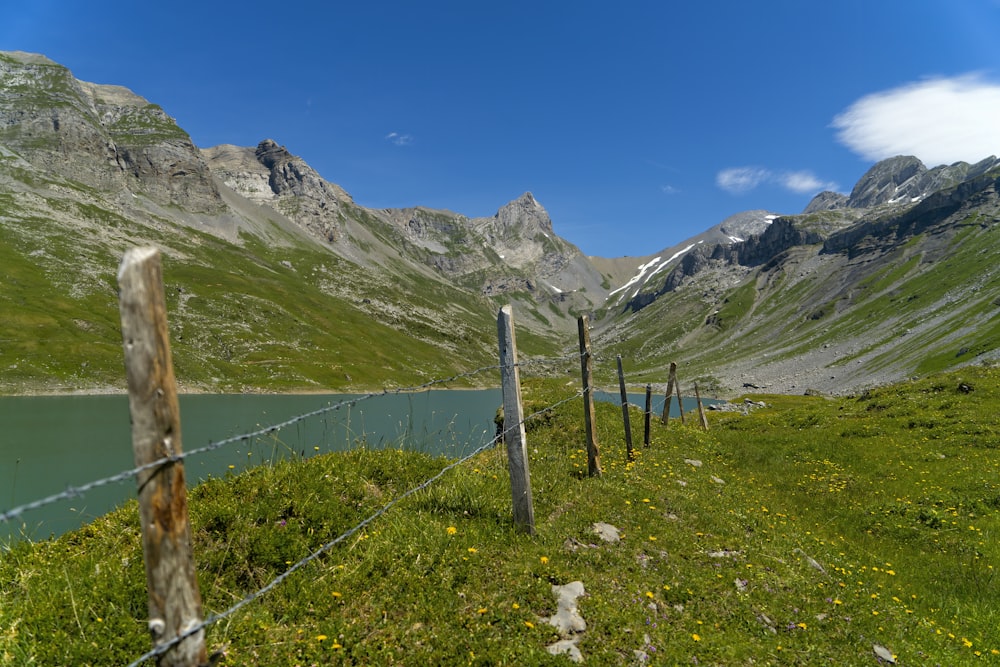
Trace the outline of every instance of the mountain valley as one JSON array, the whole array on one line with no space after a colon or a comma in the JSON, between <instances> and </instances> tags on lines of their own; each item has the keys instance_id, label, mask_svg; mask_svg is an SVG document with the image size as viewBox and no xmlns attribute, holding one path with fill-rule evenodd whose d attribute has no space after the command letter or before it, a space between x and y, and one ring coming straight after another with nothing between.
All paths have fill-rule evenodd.
<instances>
[{"instance_id":1,"label":"mountain valley","mask_svg":"<svg viewBox=\"0 0 1000 667\"><path fill-rule=\"evenodd\" d=\"M494 216L473 218L442 209L366 209L275 140L264 139L253 147L222 145L200 149L163 109L121 87L77 81L66 68L34 53L0 52L0 394L123 390L115 273L123 251L134 244L153 244L163 250L172 342L179 380L186 391L327 391L414 385L495 363L496 308L513 303L522 357L567 357L576 351L576 317L590 315L601 381L611 378L614 355L622 354L632 382L663 383L670 362L678 362L683 377L722 397L757 391L843 393L969 363L994 363L1000 355L1000 159L928 168L914 157L895 157L873 165L849 193L820 192L800 215L758 210L742 212L673 247L641 257L591 258L557 235L548 213L529 191L500 206ZM579 370L572 360L550 365L553 373Z\"/></svg>"}]
</instances>

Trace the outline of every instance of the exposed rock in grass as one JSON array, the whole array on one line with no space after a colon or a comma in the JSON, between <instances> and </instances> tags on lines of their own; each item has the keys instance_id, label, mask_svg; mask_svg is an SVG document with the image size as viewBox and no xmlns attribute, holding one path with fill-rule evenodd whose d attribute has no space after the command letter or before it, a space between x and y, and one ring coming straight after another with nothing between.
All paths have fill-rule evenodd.
<instances>
[{"instance_id":1,"label":"exposed rock in grass","mask_svg":"<svg viewBox=\"0 0 1000 667\"><path fill-rule=\"evenodd\" d=\"M875 644L873 646L873 650L877 658L882 661L892 664L896 664L896 660L895 657L891 651L881 645Z\"/></svg>"},{"instance_id":2,"label":"exposed rock in grass","mask_svg":"<svg viewBox=\"0 0 1000 667\"><path fill-rule=\"evenodd\" d=\"M557 612L546 621L556 628L562 637L566 638L586 630L586 622L579 613L577 606L577 599L585 594L583 582L575 581L561 586L553 585L552 590L557 599Z\"/></svg>"},{"instance_id":3,"label":"exposed rock in grass","mask_svg":"<svg viewBox=\"0 0 1000 667\"><path fill-rule=\"evenodd\" d=\"M581 663L585 660L577 645L580 637L573 637L575 638L560 640L552 644L547 647L548 652L553 655L558 655L565 654L572 662Z\"/></svg>"},{"instance_id":4,"label":"exposed rock in grass","mask_svg":"<svg viewBox=\"0 0 1000 667\"><path fill-rule=\"evenodd\" d=\"M620 541L620 532L618 528L610 524L602 522L593 523L593 530L603 541L611 543L616 543Z\"/></svg>"},{"instance_id":5,"label":"exposed rock in grass","mask_svg":"<svg viewBox=\"0 0 1000 667\"><path fill-rule=\"evenodd\" d=\"M585 594L584 585L578 580L562 586L553 585L552 590L557 599L557 613L546 620L550 624L556 628L562 639L546 647L550 654L555 655L565 654L574 662L583 662L584 658L577 645L580 639L579 633L585 632L587 626L585 621L579 613L577 606L577 598Z\"/></svg>"}]
</instances>

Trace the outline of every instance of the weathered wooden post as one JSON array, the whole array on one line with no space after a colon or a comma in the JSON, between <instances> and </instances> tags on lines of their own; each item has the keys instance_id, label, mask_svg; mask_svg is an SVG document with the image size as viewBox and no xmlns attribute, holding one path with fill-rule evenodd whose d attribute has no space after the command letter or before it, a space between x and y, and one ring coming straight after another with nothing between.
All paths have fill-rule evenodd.
<instances>
[{"instance_id":1,"label":"weathered wooden post","mask_svg":"<svg viewBox=\"0 0 1000 667\"><path fill-rule=\"evenodd\" d=\"M696 402L702 428L707 431L709 427L705 411L702 404L697 383L694 384L694 389L696 397Z\"/></svg>"},{"instance_id":2,"label":"weathered wooden post","mask_svg":"<svg viewBox=\"0 0 1000 667\"><path fill-rule=\"evenodd\" d=\"M630 423L630 418L628 408L628 399L624 375L623 371L621 354L617 355L617 366L620 388L621 405L623 415L624 429L627 453L627 457L629 461L634 460L634 456Z\"/></svg>"},{"instance_id":3,"label":"weathered wooden post","mask_svg":"<svg viewBox=\"0 0 1000 667\"><path fill-rule=\"evenodd\" d=\"M588 468L588 476L601 476L599 452L595 426L596 421L593 395L592 372L592 358L589 325L589 318L585 315L580 315L578 319L578 328L580 349L583 391L585 431L587 444Z\"/></svg>"},{"instance_id":4,"label":"weathered wooden post","mask_svg":"<svg viewBox=\"0 0 1000 667\"><path fill-rule=\"evenodd\" d=\"M526 440L517 354L513 321L512 307L507 305L502 307L498 315L498 338L504 414L504 428L503 437L506 446L512 493L514 524L529 535L535 533L532 497L528 464Z\"/></svg>"},{"instance_id":5,"label":"weathered wooden post","mask_svg":"<svg viewBox=\"0 0 1000 667\"><path fill-rule=\"evenodd\" d=\"M644 447L650 447L650 434L652 403L652 388L650 384L647 384L645 398L644 423Z\"/></svg>"},{"instance_id":6,"label":"weathered wooden post","mask_svg":"<svg viewBox=\"0 0 1000 667\"><path fill-rule=\"evenodd\" d=\"M675 389L678 406L680 420L683 425L685 422L685 414L683 406L682 397L680 392L679 381L676 376L675 369L675 364L671 363L671 367L674 378L673 384Z\"/></svg>"},{"instance_id":7,"label":"weathered wooden post","mask_svg":"<svg viewBox=\"0 0 1000 667\"><path fill-rule=\"evenodd\" d=\"M665 401L661 416L661 423L665 425L669 423L669 412L674 390L674 384L676 380L676 363L671 362L668 378L668 382L665 394Z\"/></svg>"},{"instance_id":8,"label":"weathered wooden post","mask_svg":"<svg viewBox=\"0 0 1000 667\"><path fill-rule=\"evenodd\" d=\"M170 351L160 255L156 248L133 248L125 253L118 272L120 311L135 463L138 467L163 459L170 459L157 466L137 474L138 496L148 593L149 629L155 647L168 643L199 625L202 620L202 603L196 579L187 509L185 472L182 459L177 458L182 452L181 433L177 392ZM161 667L191 667L208 664L203 630L199 630L157 656L157 665Z\"/></svg>"}]
</instances>

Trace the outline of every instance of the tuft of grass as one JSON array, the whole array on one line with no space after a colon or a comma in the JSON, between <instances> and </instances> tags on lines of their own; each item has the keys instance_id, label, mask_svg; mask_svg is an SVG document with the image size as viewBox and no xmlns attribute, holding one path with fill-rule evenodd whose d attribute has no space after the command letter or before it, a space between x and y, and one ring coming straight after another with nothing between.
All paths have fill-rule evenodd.
<instances>
[{"instance_id":1,"label":"tuft of grass","mask_svg":"<svg viewBox=\"0 0 1000 667\"><path fill-rule=\"evenodd\" d=\"M631 665L642 651L652 664L873 664L875 644L894 652L900 664L974 664L1000 656L1000 614L997 610L1000 514L1000 370L974 367L845 398L753 396L767 405L748 412L710 412L710 431L677 422L654 424L653 443L627 462L618 406L597 404L598 432L605 475L587 478L581 406L572 401L544 414L527 432L537 532L532 538L514 530L503 448L486 451L415 494L292 575L282 585L208 630L208 645L226 652L226 664L272 665L333 664L566 664L545 650L559 635L545 620L557 610L551 586L580 580L587 592L577 603L587 626L577 645L590 664ZM222 611L445 466L448 461L413 452L361 450L257 468L200 485L189 494L198 577L207 613ZM0 559L0 664L124 664L147 649L144 580L135 505L131 504L55 541L14 544ZM574 391L561 381L527 379L523 397L529 406L549 406ZM621 543L604 543L591 529L599 520L620 528Z\"/></svg>"}]
</instances>

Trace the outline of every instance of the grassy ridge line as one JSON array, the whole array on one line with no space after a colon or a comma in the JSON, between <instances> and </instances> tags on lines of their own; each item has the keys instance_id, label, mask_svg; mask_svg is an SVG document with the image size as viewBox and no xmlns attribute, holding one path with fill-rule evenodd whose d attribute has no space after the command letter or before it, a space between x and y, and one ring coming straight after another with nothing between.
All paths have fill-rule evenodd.
<instances>
[{"instance_id":1,"label":"grassy ridge line","mask_svg":"<svg viewBox=\"0 0 1000 667\"><path fill-rule=\"evenodd\" d=\"M150 243L163 249L165 284L173 354L179 381L186 390L241 391L333 391L377 387L391 381L407 387L495 360L495 325L488 300L419 276L397 281L367 273L314 245L288 239L268 244L246 235L239 245L191 228L163 223L161 227L139 225L97 206L70 203L57 198L44 201L52 215L35 215L10 196L0 196L4 217L0 225L0 349L0 394L123 389L124 384L114 271L126 247ZM554 343L536 336L524 336L526 352L552 354ZM79 224L60 224L57 213L72 216Z\"/></svg>"},{"instance_id":2,"label":"grassy ridge line","mask_svg":"<svg viewBox=\"0 0 1000 667\"><path fill-rule=\"evenodd\" d=\"M299 572L267 596L208 631L209 646L226 648L228 664L267 665L354 664L567 664L545 652L557 633L543 620L556 611L551 586L580 579L588 592L578 603L588 626L578 644L590 664L635 664L640 650L655 664L873 664L876 643L897 654L900 664L980 664L1000 656L1000 612L996 609L1000 494L1000 370L972 368L850 398L764 397L769 407L746 414L712 413L709 433L675 422L654 428L653 445L626 463L618 407L597 405L605 476L588 479L579 406L569 403L528 429L538 535L532 539L513 531L504 454L496 448L450 472L430 489L406 500L357 536ZM208 613L222 611L396 496L436 473L446 462L413 452L360 450L267 467L197 486L190 498L200 585ZM144 577L134 504L55 541L18 545L0 558L0 665L124 664L146 650ZM524 388L527 413L563 398L572 388L532 379ZM590 530L595 521L611 522L625 534L620 544L604 544Z\"/></svg>"}]
</instances>

